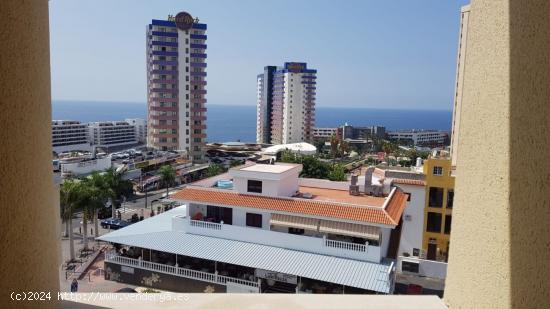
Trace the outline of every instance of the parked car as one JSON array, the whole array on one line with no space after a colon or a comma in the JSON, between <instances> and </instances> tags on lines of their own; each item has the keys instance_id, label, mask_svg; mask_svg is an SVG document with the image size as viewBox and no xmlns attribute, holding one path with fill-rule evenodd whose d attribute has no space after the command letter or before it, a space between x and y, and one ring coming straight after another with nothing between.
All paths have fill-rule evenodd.
<instances>
[{"instance_id":1,"label":"parked car","mask_svg":"<svg viewBox=\"0 0 550 309\"><path fill-rule=\"evenodd\" d=\"M107 219L101 221L101 225L102 227L107 229L109 228L113 230L116 230L127 226L133 224L130 222L118 219Z\"/></svg>"},{"instance_id":2,"label":"parked car","mask_svg":"<svg viewBox=\"0 0 550 309\"><path fill-rule=\"evenodd\" d=\"M108 219L102 220L100 223L101 227L104 228L109 228L109 227L115 219L110 218Z\"/></svg>"}]
</instances>

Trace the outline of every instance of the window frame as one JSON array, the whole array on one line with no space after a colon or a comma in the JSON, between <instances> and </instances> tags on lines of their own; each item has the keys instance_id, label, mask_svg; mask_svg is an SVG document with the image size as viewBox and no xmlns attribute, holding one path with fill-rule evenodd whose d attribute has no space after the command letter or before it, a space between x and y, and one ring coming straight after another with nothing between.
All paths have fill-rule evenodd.
<instances>
[{"instance_id":1,"label":"window frame","mask_svg":"<svg viewBox=\"0 0 550 309\"><path fill-rule=\"evenodd\" d=\"M263 228L263 215L258 213L251 213L247 212L246 214L246 218L245 223L247 227Z\"/></svg>"},{"instance_id":2,"label":"window frame","mask_svg":"<svg viewBox=\"0 0 550 309\"><path fill-rule=\"evenodd\" d=\"M252 193L256 193L261 194L263 191L263 181L259 180L249 179L247 179L247 192Z\"/></svg>"},{"instance_id":3,"label":"window frame","mask_svg":"<svg viewBox=\"0 0 550 309\"><path fill-rule=\"evenodd\" d=\"M432 233L436 233L440 234L442 226L443 218L442 214L437 212L428 212L427 215L426 222L426 226L425 231L428 232ZM438 216L439 220L439 228L438 230L434 229L431 228L431 226L430 222L434 223L432 222L434 221L429 219L434 217L437 218Z\"/></svg>"}]
</instances>

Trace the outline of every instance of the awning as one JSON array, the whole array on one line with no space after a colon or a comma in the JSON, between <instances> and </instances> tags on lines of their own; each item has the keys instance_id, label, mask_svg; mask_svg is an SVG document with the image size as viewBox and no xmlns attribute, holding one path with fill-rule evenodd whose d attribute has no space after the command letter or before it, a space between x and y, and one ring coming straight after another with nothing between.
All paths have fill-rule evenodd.
<instances>
[{"instance_id":1,"label":"awning","mask_svg":"<svg viewBox=\"0 0 550 309\"><path fill-rule=\"evenodd\" d=\"M345 235L355 237L359 237L378 241L379 239L380 231L379 227L349 223L323 220L321 220L319 227L319 231L327 233Z\"/></svg>"},{"instance_id":2,"label":"awning","mask_svg":"<svg viewBox=\"0 0 550 309\"><path fill-rule=\"evenodd\" d=\"M309 230L317 231L318 225L319 220L317 219L301 217L281 214L271 214L270 224L273 225Z\"/></svg>"}]
</instances>

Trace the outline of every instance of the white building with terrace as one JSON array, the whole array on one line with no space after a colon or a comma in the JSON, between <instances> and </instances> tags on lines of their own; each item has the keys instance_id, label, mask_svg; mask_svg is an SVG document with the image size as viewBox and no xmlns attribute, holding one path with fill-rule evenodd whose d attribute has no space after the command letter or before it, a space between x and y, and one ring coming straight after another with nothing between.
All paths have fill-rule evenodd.
<instances>
[{"instance_id":1,"label":"white building with terrace","mask_svg":"<svg viewBox=\"0 0 550 309\"><path fill-rule=\"evenodd\" d=\"M181 202L182 206L100 237L99 239L113 244L115 249L107 254L105 261L106 279L167 290L186 292L239 292L262 293L276 292L301 293L345 293L392 294L394 263L386 257L396 257L399 245L401 218L407 203L407 195L398 188L386 183L361 185L315 179L298 178L303 166L295 164L254 164L233 168L226 174L196 182L172 195L171 199Z\"/></svg>"}]
</instances>

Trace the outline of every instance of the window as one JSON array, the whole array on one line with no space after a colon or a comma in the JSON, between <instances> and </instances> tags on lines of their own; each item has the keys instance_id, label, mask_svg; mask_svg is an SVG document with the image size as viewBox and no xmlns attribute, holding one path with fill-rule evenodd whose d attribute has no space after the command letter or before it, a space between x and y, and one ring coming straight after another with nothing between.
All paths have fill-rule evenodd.
<instances>
[{"instance_id":1,"label":"window","mask_svg":"<svg viewBox=\"0 0 550 309\"><path fill-rule=\"evenodd\" d=\"M288 228L288 233L291 234L302 235L306 232L305 231L304 229L294 228Z\"/></svg>"},{"instance_id":2,"label":"window","mask_svg":"<svg viewBox=\"0 0 550 309\"><path fill-rule=\"evenodd\" d=\"M248 180L247 186L247 190L248 192L257 193L262 193L262 181L252 180Z\"/></svg>"},{"instance_id":3,"label":"window","mask_svg":"<svg viewBox=\"0 0 550 309\"><path fill-rule=\"evenodd\" d=\"M452 215L447 215L445 216L445 220L444 233L446 234L450 234L451 230Z\"/></svg>"},{"instance_id":4,"label":"window","mask_svg":"<svg viewBox=\"0 0 550 309\"><path fill-rule=\"evenodd\" d=\"M430 187L429 192L429 202L428 206L431 207L435 207L440 208L442 207L443 199L443 188L434 187Z\"/></svg>"},{"instance_id":5,"label":"window","mask_svg":"<svg viewBox=\"0 0 550 309\"><path fill-rule=\"evenodd\" d=\"M408 203L411 199L411 193L405 192L405 193L407 196L407 201Z\"/></svg>"},{"instance_id":6,"label":"window","mask_svg":"<svg viewBox=\"0 0 550 309\"><path fill-rule=\"evenodd\" d=\"M246 213L246 226L256 227L261 228L262 226L262 215L260 214L250 213Z\"/></svg>"},{"instance_id":7,"label":"window","mask_svg":"<svg viewBox=\"0 0 550 309\"><path fill-rule=\"evenodd\" d=\"M447 195L447 203L446 207L449 208L453 208L454 192L454 190L448 190Z\"/></svg>"},{"instance_id":8,"label":"window","mask_svg":"<svg viewBox=\"0 0 550 309\"><path fill-rule=\"evenodd\" d=\"M440 233L441 231L441 225L442 215L438 213L428 212L427 223L426 230L427 232L431 232Z\"/></svg>"},{"instance_id":9,"label":"window","mask_svg":"<svg viewBox=\"0 0 550 309\"><path fill-rule=\"evenodd\" d=\"M434 166L433 169L433 175L435 175L439 176L443 175L443 168L440 166Z\"/></svg>"}]
</instances>

